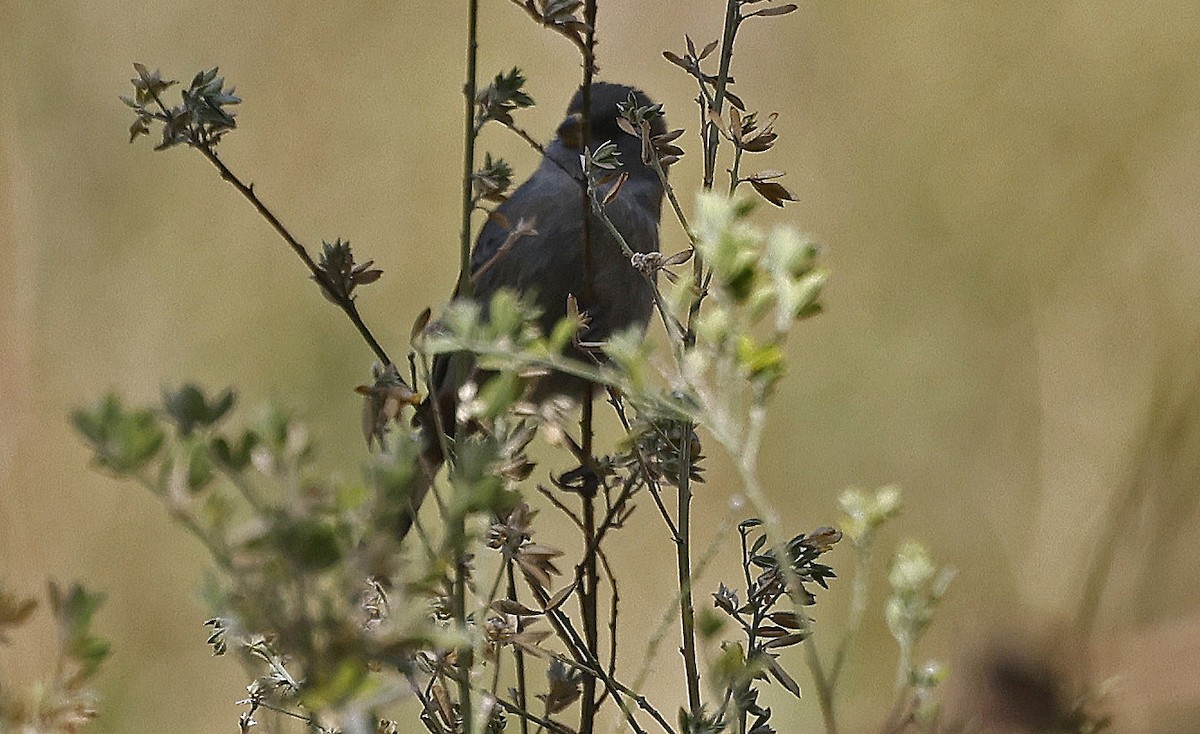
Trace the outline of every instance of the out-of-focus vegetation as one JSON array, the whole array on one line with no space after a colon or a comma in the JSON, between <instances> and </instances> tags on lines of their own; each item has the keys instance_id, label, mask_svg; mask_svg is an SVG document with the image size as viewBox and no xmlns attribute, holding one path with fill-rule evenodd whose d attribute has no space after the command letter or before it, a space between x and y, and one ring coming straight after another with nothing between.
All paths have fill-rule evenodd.
<instances>
[{"instance_id":1,"label":"out-of-focus vegetation","mask_svg":"<svg viewBox=\"0 0 1200 734\"><path fill-rule=\"evenodd\" d=\"M1189 562L1200 546L1194 507L1199 259L1193 242L1200 103L1200 19L1189 4L1068 3L1037 5L821 4L746 32L734 70L743 94L777 101L787 143L774 153L799 201L782 214L825 241L836 276L825 297L827 313L788 346L804 382L786 381L764 453L764 483L793 526L831 519L841 487L896 482L907 489L902 531L923 538L960 572L924 650L953 661L966 641L991 635L993 618L1019 613L1070 620L1079 604L1113 495L1138 491L1111 534L1112 569L1095 626L1109 633L1098 664L1135 659L1139 643L1173 651L1170 685L1155 684L1153 671L1128 667L1123 689L1154 732L1195 730L1200 682L1170 635L1194 628L1199 599ZM458 133L463 17L453 4L379 3L348 9L323 3L71 3L50 1L0 7L0 253L0 571L11 589L40 589L46 576L81 580L109 595L95 622L116 650L99 685L105 712L97 731L228 731L241 690L240 671L208 655L194 590L203 568L200 550L137 492L87 471L87 452L70 433L67 411L108 388L150 400L164 381L237 382L247 404L277 396L301 409L328 447L324 465L355 466L360 455L358 385L372 357L291 263L266 226L196 159L125 146L128 110L116 99L134 58L153 59L182 70L220 65L254 101L224 149L251 171L259 193L305 233L349 236L387 271L360 306L388 341L403 342L414 314L446 299L456 275ZM720 6L690 1L646 3L608 1L601 19L600 78L637 83L678 115L691 114L691 90L659 52L719 26ZM485 3L484 69L521 65L539 102L526 127L548 138L578 74L553 37L516 35L529 21L505 3ZM641 564L646 574L622 593L648 599L673 576L671 547L614 550L613 563ZM4 675L38 677L54 632L44 625L42 639L19 638L1 652ZM729 515L730 468L714 465L696 504L702 526L715 527ZM848 698L889 663L857 659L847 671ZM506 149L521 178L534 160L522 146L497 136L486 145ZM864 620L860 646L888 635L881 614ZM699 156L689 156L675 174L694 180ZM815 704L788 715L815 718Z\"/></svg>"}]
</instances>

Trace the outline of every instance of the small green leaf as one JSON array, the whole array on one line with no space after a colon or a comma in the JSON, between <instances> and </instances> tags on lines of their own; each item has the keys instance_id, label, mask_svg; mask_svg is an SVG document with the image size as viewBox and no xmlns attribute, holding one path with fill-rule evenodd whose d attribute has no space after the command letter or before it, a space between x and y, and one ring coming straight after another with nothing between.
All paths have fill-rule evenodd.
<instances>
[{"instance_id":1,"label":"small green leaf","mask_svg":"<svg viewBox=\"0 0 1200 734\"><path fill-rule=\"evenodd\" d=\"M331 670L317 670L318 676L305 683L301 698L306 708L316 711L334 707L356 696L368 681L369 670L365 661L353 658L341 659Z\"/></svg>"},{"instance_id":2,"label":"small green leaf","mask_svg":"<svg viewBox=\"0 0 1200 734\"><path fill-rule=\"evenodd\" d=\"M177 390L173 391L164 390L163 397L164 409L176 424L182 436L188 436L196 429L209 427L217 423L229 412L235 401L235 394L232 389L227 389L210 400L204 394L201 388L193 384L186 384Z\"/></svg>"},{"instance_id":3,"label":"small green leaf","mask_svg":"<svg viewBox=\"0 0 1200 734\"><path fill-rule=\"evenodd\" d=\"M773 342L759 344L750 335L743 335L738 342L737 355L740 366L747 371L752 379L760 379L773 380L781 376L784 368L784 355L779 345Z\"/></svg>"},{"instance_id":4,"label":"small green leaf","mask_svg":"<svg viewBox=\"0 0 1200 734\"><path fill-rule=\"evenodd\" d=\"M327 522L311 518L296 520L284 520L276 529L276 539L281 551L303 571L320 571L334 566L342 558L343 552L337 528Z\"/></svg>"},{"instance_id":5,"label":"small green leaf","mask_svg":"<svg viewBox=\"0 0 1200 734\"><path fill-rule=\"evenodd\" d=\"M124 411L119 398L115 393L109 393L98 401L90 410L77 410L72 413L72 421L77 429L91 445L96 454L96 462L120 474L130 474L142 468L156 455L163 443L164 435L153 414L146 410Z\"/></svg>"},{"instance_id":6,"label":"small green leaf","mask_svg":"<svg viewBox=\"0 0 1200 734\"><path fill-rule=\"evenodd\" d=\"M67 592L51 581L48 586L51 609L57 622L61 644L67 656L73 659L80 667L74 678L77 682L92 677L109 653L111 646L109 642L91 634L92 617L104 602L105 595L88 593L80 584L73 584Z\"/></svg>"}]
</instances>

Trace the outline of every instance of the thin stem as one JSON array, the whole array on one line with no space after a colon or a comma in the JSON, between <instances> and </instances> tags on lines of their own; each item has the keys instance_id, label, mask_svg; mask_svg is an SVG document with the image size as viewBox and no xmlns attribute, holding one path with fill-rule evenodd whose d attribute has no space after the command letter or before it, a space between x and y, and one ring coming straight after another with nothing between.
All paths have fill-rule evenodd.
<instances>
[{"instance_id":1,"label":"thin stem","mask_svg":"<svg viewBox=\"0 0 1200 734\"><path fill-rule=\"evenodd\" d=\"M563 163L556 159L548 156L545 146L532 137L527 131L510 122L503 122L504 127L514 133L531 147L535 151L541 155L543 159L551 162L563 172L583 185L584 183L582 176L568 169Z\"/></svg>"},{"instance_id":2,"label":"thin stem","mask_svg":"<svg viewBox=\"0 0 1200 734\"><path fill-rule=\"evenodd\" d=\"M670 312L656 284L651 276L647 274L643 274L650 286L656 309L670 338L673 354L678 362L681 358L680 351L684 342L683 334L679 323ZM593 210L612 236L617 242L626 256L632 258L635 253L605 211L598 197L592 170L585 171L588 181L588 194L591 200Z\"/></svg>"},{"instance_id":3,"label":"thin stem","mask_svg":"<svg viewBox=\"0 0 1200 734\"><path fill-rule=\"evenodd\" d=\"M734 161L730 171L730 179L729 196L733 196L738 186L741 182L740 177L740 167L743 151L740 146L735 145Z\"/></svg>"},{"instance_id":4,"label":"thin stem","mask_svg":"<svg viewBox=\"0 0 1200 734\"><path fill-rule=\"evenodd\" d=\"M647 642L643 663L632 685L636 689L643 688L660 644L665 637L679 606L680 600L676 595L664 611L657 626ZM698 575L710 566L735 523L727 516L720 529L711 539L693 570L693 576ZM737 618L742 627L748 631L747 624L744 620Z\"/></svg>"},{"instance_id":5,"label":"thin stem","mask_svg":"<svg viewBox=\"0 0 1200 734\"><path fill-rule=\"evenodd\" d=\"M253 185L247 185L229 169L210 146L197 143L196 148L219 172L222 178L235 187L254 207L257 211L287 243L308 269L325 294L330 298L344 311L378 359L385 365L391 365L392 361L361 318L353 297L338 295L324 272L311 257L304 246L296 239L277 217L261 200L253 190Z\"/></svg>"},{"instance_id":6,"label":"thin stem","mask_svg":"<svg viewBox=\"0 0 1200 734\"><path fill-rule=\"evenodd\" d=\"M757 399L750 411L749 421L744 431L714 430L712 435L733 455L739 459L736 463L739 476L749 501L757 510L777 557L783 559L788 557L785 549L776 539L783 538L778 513L769 501L757 473L757 458L766 417L765 407ZM809 629L809 635L804 643L807 665L812 675L827 734L837 734L838 729L833 706L833 691ZM789 564L783 563L781 568L788 593L795 600L792 590L799 588L799 580ZM714 410L715 406L709 395L707 401ZM713 422L714 428L720 428L722 422ZM807 619L801 610L796 610L802 618Z\"/></svg>"},{"instance_id":7,"label":"thin stem","mask_svg":"<svg viewBox=\"0 0 1200 734\"><path fill-rule=\"evenodd\" d=\"M736 33L741 20L739 13L740 0L727 0L722 39L719 70L715 86L712 113L719 117L722 113ZM705 153L703 188L707 190L712 188L716 164L717 150L719 139L716 124L706 120L707 142Z\"/></svg>"},{"instance_id":8,"label":"thin stem","mask_svg":"<svg viewBox=\"0 0 1200 734\"><path fill-rule=\"evenodd\" d=\"M584 7L585 41L582 49L583 75L581 90L580 132L586 156L587 148L591 141L592 85L595 62L595 28L597 9L595 0L586 0ZM588 186L585 182L580 188L580 214L582 222L582 260L583 274L582 299L585 304L591 304L593 300L593 269L592 234Z\"/></svg>"},{"instance_id":9,"label":"thin stem","mask_svg":"<svg viewBox=\"0 0 1200 734\"><path fill-rule=\"evenodd\" d=\"M692 427L690 423L684 423L679 448L679 475L677 515L678 537L676 542L678 579L680 593L682 644L690 714L695 715L701 710L700 684L695 637L695 618L693 601L690 552L690 506L692 494L690 487L691 461L691 437Z\"/></svg>"},{"instance_id":10,"label":"thin stem","mask_svg":"<svg viewBox=\"0 0 1200 734\"><path fill-rule=\"evenodd\" d=\"M632 450L638 462L642 475L646 479L648 488L659 512L670 532L672 541L678 541L678 530L663 502L660 488L639 448L634 442ZM609 386L608 393L610 398L609 402L614 409L626 433L632 436L632 425L626 413L623 402L617 390Z\"/></svg>"},{"instance_id":11,"label":"thin stem","mask_svg":"<svg viewBox=\"0 0 1200 734\"><path fill-rule=\"evenodd\" d=\"M583 533L586 551L582 560L583 582L581 586L580 601L586 648L591 657L598 662L598 605L597 588L599 581L596 554L590 551L594 546L596 535L595 506L598 480L593 472L587 471L582 497ZM585 150L591 139L592 89L595 61L597 0L585 0L583 14L585 33L582 55L583 71L581 91L581 136ZM582 300L586 305L594 302L594 282L592 221L589 188L585 179L580 188L579 211L582 223ZM580 425L582 452L588 465L593 463L594 428L593 424L594 396L593 388L589 383L583 405ZM585 675L582 682L581 722L580 731L593 732L596 709L596 677Z\"/></svg>"},{"instance_id":12,"label":"thin stem","mask_svg":"<svg viewBox=\"0 0 1200 734\"><path fill-rule=\"evenodd\" d=\"M813 677L820 709L827 734L838 734L838 729L835 713L833 706L833 687L827 677L815 644L815 639L810 632L809 636L802 642L805 649L806 663Z\"/></svg>"},{"instance_id":13,"label":"thin stem","mask_svg":"<svg viewBox=\"0 0 1200 734\"><path fill-rule=\"evenodd\" d=\"M522 711L527 710L527 682L524 653L520 646L514 646L513 654L516 668L516 705ZM505 561L507 581L508 598L518 602L514 570L514 561L510 558ZM528 720L522 717L521 722L521 734L528 734ZM518 633L524 629L524 621L518 617Z\"/></svg>"},{"instance_id":14,"label":"thin stem","mask_svg":"<svg viewBox=\"0 0 1200 734\"><path fill-rule=\"evenodd\" d=\"M460 297L469 298L473 290L470 274L470 258L472 227L471 218L475 202L472 195L475 158L475 145L478 132L474 118L477 89L477 66L478 38L477 34L478 0L468 0L467 58L466 77L463 89L464 99L464 149L461 203L460 270L457 293Z\"/></svg>"},{"instance_id":15,"label":"thin stem","mask_svg":"<svg viewBox=\"0 0 1200 734\"><path fill-rule=\"evenodd\" d=\"M831 689L836 689L850 647L860 627L868 605L870 572L873 556L873 546L869 544L860 548L856 547L856 565L852 582L852 594L846 629L836 651L829 675L829 685Z\"/></svg>"},{"instance_id":16,"label":"thin stem","mask_svg":"<svg viewBox=\"0 0 1200 734\"><path fill-rule=\"evenodd\" d=\"M159 483L152 480L143 474L139 473L132 476L135 480L162 500L170 516L181 524L203 544L215 562L225 571L233 573L234 569L232 558L223 544L205 532L192 516L172 501L168 493Z\"/></svg>"},{"instance_id":17,"label":"thin stem","mask_svg":"<svg viewBox=\"0 0 1200 734\"><path fill-rule=\"evenodd\" d=\"M474 122L474 111L476 92L478 37L478 0L468 0L467 58L466 75L464 86L464 151L461 202L460 264L457 294L462 297L470 297L473 289L470 275L471 219L475 203L472 195L477 131ZM471 701L472 694L470 676L475 651L467 633L466 593L467 589L467 560L465 519L461 512L454 512L447 530L454 549L453 610L455 625L464 637L459 646L456 668L460 708L466 734L474 734L476 721Z\"/></svg>"},{"instance_id":18,"label":"thin stem","mask_svg":"<svg viewBox=\"0 0 1200 734\"><path fill-rule=\"evenodd\" d=\"M519 717L521 721L521 729L523 733L527 732L529 721L535 723L544 729L561 734L575 734L570 728L550 719L541 717L531 713L527 710L523 703L515 705L497 697L493 699L495 703L506 711Z\"/></svg>"},{"instance_id":19,"label":"thin stem","mask_svg":"<svg viewBox=\"0 0 1200 734\"><path fill-rule=\"evenodd\" d=\"M365 324L358 313L353 297L338 292L330 281L328 276L312 259L305 248L290 232L277 217L257 196L252 185L245 184L218 157L211 141L204 137L197 127L192 127L189 136L189 144L200 152L219 171L222 178L233 185L254 207L259 214L272 226L303 262L325 294L343 310L380 361L385 365L392 365L391 360ZM176 118L146 78L140 68L137 73L147 84L148 91L162 114L154 116L167 124Z\"/></svg>"},{"instance_id":20,"label":"thin stem","mask_svg":"<svg viewBox=\"0 0 1200 734\"><path fill-rule=\"evenodd\" d=\"M471 702L471 691L470 674L474 656L466 622L466 592L467 582L466 555L464 547L465 533L465 522L459 513L454 519L450 531L455 543L455 568L453 581L452 598L453 611L455 624L464 640L459 646L455 674L459 691L459 704L467 734L474 732L475 717Z\"/></svg>"},{"instance_id":21,"label":"thin stem","mask_svg":"<svg viewBox=\"0 0 1200 734\"><path fill-rule=\"evenodd\" d=\"M641 734L646 734L624 702L624 698L616 694L621 693L632 699L641 709L647 713L669 734L675 733L666 719L649 701L645 696L626 686L612 677L605 674L602 670L553 653L549 653L550 657L566 665L583 673L595 675L608 685L611 693L626 716L626 720L635 731Z\"/></svg>"},{"instance_id":22,"label":"thin stem","mask_svg":"<svg viewBox=\"0 0 1200 734\"><path fill-rule=\"evenodd\" d=\"M646 734L629 709L620 693L633 697L638 706L648 713L670 734L675 734L666 720L645 697L622 684L614 677L605 673L599 661L590 656L581 638L568 617L559 610L552 610L546 616L556 633L576 658L572 660L550 653L550 656L571 667L593 676L603 682L632 729L638 734ZM538 584L527 577L526 581L543 607L549 602L549 594Z\"/></svg>"},{"instance_id":23,"label":"thin stem","mask_svg":"<svg viewBox=\"0 0 1200 734\"><path fill-rule=\"evenodd\" d=\"M588 471L586 475L584 490L581 494L582 508L582 529L585 546L585 552L581 561L582 583L580 587L580 606L586 647L592 658L598 660L599 656L598 633L598 601L597 590L599 579L597 564L597 554L593 552L596 540L596 521L595 510L597 483L595 473ZM581 710L581 732L593 731L596 708L596 678L586 675L583 680ZM581 427L582 431L582 450L590 462L593 449L593 400L590 396L582 405Z\"/></svg>"},{"instance_id":24,"label":"thin stem","mask_svg":"<svg viewBox=\"0 0 1200 734\"><path fill-rule=\"evenodd\" d=\"M673 188L669 182L658 154L651 155L654 169L680 224L692 247L696 246L696 238L684 213Z\"/></svg>"}]
</instances>

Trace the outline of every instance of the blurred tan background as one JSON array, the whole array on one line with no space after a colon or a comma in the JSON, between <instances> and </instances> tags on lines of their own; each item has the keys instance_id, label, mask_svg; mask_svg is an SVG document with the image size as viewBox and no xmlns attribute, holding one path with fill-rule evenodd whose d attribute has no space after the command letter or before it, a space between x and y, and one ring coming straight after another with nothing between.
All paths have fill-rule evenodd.
<instances>
[{"instance_id":1,"label":"blurred tan background","mask_svg":"<svg viewBox=\"0 0 1200 734\"><path fill-rule=\"evenodd\" d=\"M917 536L961 572L920 655L952 660L998 620L1071 618L1099 537L1118 543L1099 628L1134 660L1139 639L1197 615L1195 486L1200 254L1195 241L1200 207L1200 8L1181 2L935 3L806 3L800 13L744 26L734 64L737 91L752 109L781 112L777 150L746 162L746 169L783 168L800 202L763 220L794 222L824 242L834 273L826 314L799 329L765 453L770 491L797 532L834 521L840 489L900 483L908 506L886 543ZM110 387L140 403L185 380L239 388L244 409L273 398L295 407L315 426L326 468L352 474L363 459L355 385L365 381L372 358L343 317L325 303L275 235L197 154L126 144L130 115L120 101L137 60L185 82L196 70L218 64L246 101L222 155L311 247L340 235L387 271L359 300L367 319L398 352L419 309L444 302L455 278L464 16L458 2L77 2L0 0L0 578L15 589L39 594L46 578L82 581L109 594L99 624L116 648L103 680L99 732L231 731L245 680L235 664L209 658L197 589L205 567L201 551L142 489L93 473L66 416ZM672 125L689 127L687 156L673 175L684 193L699 179L692 84L659 53L718 37L723 2L608 0L600 4L601 78L637 84L666 105ZM537 137L549 137L577 80L577 62L564 40L536 28L510 2L484 0L480 79L517 64L540 106L520 119ZM647 505L613 561L627 571L624 622L640 642L657 621L673 576L672 551ZM865 731L886 712L894 659L876 603L841 701L849 731ZM1148 667L1124 678L1150 731L1183 732L1200 728L1200 661L1168 642L1175 690L1149 702ZM703 547L737 491L731 475L718 456L699 498ZM51 632L0 651L0 672L10 683L37 675ZM774 698L780 730L817 730L817 702ZM849 585L839 583L816 610L826 646L840 627ZM1102 530L1110 496L1134 486L1146 494L1113 535ZM509 157L523 179L535 161L518 140L489 130L482 147ZM726 553L703 578L702 590L737 575ZM656 680L678 680L671 640L655 663ZM679 249L683 236L668 225L665 248ZM800 653L784 657L806 685ZM850 568L846 548L833 561Z\"/></svg>"}]
</instances>

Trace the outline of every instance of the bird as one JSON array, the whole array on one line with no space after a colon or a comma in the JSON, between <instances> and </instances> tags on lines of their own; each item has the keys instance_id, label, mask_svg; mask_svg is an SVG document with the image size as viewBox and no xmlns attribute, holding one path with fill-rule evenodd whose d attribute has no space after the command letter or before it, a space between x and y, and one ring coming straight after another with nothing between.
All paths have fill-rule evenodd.
<instances>
[{"instance_id":1,"label":"bird","mask_svg":"<svg viewBox=\"0 0 1200 734\"><path fill-rule=\"evenodd\" d=\"M492 297L502 289L511 289L532 302L540 311L538 326L547 335L566 314L571 297L588 320L579 342L602 342L615 333L632 328L646 330L654 305L653 284L632 262L601 220L589 210L590 277L585 277L583 183L583 87L576 91L536 171L496 208L480 230L469 260L473 287L470 297L479 304L484 319ZM607 141L615 144L626 180L605 205L605 214L634 253L654 253L659 251L659 229L664 188L656 169L642 160L642 141L619 127L620 106L631 101L639 108L655 104L641 90L623 84L596 82L592 83L586 146L592 152ZM401 540L407 533L444 458L438 427L453 439L456 429L455 418L459 389L476 376L473 361L458 355L437 355L430 372L427 397L417 408L414 419L421 432L420 468L405 511L401 513L398 530ZM562 394L578 402L595 389L582 379L551 373L539 378L531 391L535 401ZM535 233L510 240L511 229L521 222L532 223ZM651 137L667 131L661 114L650 122ZM590 358L574 345L567 349L568 356Z\"/></svg>"}]
</instances>

